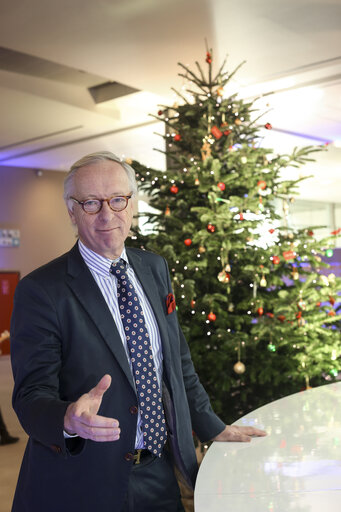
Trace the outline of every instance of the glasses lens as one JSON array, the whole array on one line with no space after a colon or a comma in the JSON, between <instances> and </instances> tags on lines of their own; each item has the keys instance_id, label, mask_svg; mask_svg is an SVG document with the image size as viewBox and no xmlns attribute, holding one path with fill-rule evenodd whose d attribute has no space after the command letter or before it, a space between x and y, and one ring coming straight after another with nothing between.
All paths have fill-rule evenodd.
<instances>
[{"instance_id":1,"label":"glasses lens","mask_svg":"<svg viewBox=\"0 0 341 512\"><path fill-rule=\"evenodd\" d=\"M101 208L101 201L97 200L93 199L95 200L88 200L83 203L83 207L85 212L90 213L97 213Z\"/></svg>"},{"instance_id":2,"label":"glasses lens","mask_svg":"<svg viewBox=\"0 0 341 512\"><path fill-rule=\"evenodd\" d=\"M124 197L119 196L111 198L109 203L111 208L115 211L120 211L126 208L127 204L127 199Z\"/></svg>"}]
</instances>

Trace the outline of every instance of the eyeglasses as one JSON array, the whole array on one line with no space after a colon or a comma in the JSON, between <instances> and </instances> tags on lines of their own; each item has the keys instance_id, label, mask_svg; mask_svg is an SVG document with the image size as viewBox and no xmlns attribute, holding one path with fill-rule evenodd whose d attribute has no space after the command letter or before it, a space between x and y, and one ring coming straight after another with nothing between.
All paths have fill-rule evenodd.
<instances>
[{"instance_id":1,"label":"eyeglasses","mask_svg":"<svg viewBox=\"0 0 341 512\"><path fill-rule=\"evenodd\" d=\"M111 209L116 212L122 211L127 207L129 199L131 199L132 195L126 196L114 196L110 198L106 199L89 199L84 201L80 201L73 197L69 197L71 199L82 207L83 211L89 214L95 214L99 212L102 208L104 202L106 202Z\"/></svg>"}]
</instances>

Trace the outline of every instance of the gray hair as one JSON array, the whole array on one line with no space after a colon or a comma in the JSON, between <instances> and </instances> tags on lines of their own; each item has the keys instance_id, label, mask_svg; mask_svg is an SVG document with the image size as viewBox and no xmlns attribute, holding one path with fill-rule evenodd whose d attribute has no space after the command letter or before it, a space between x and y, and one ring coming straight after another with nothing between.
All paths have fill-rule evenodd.
<instances>
[{"instance_id":1,"label":"gray hair","mask_svg":"<svg viewBox=\"0 0 341 512\"><path fill-rule=\"evenodd\" d=\"M71 208L70 196L74 178L75 175L80 168L99 162L108 160L109 161L113 161L119 163L125 171L128 177L130 183L133 196L137 195L137 184L134 170L127 162L123 161L116 155L108 151L100 151L93 153L89 154L83 157L72 165L64 181L64 200L66 203L68 208Z\"/></svg>"}]
</instances>

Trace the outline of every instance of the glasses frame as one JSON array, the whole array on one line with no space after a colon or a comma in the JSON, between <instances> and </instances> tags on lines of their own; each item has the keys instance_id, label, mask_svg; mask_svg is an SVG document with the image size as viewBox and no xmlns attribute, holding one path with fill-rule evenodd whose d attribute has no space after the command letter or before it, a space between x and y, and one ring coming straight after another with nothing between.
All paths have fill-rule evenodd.
<instances>
[{"instance_id":1,"label":"glasses frame","mask_svg":"<svg viewBox=\"0 0 341 512\"><path fill-rule=\"evenodd\" d=\"M83 211L88 214L91 215L95 215L101 211L103 206L103 203L106 202L111 210L115 212L119 212L123 211L127 208L129 200L130 199L132 198L133 194L129 195L126 195L112 196L109 198L100 199L96 198L84 200L85 201L80 201L75 198L71 196L70 197L71 201L72 200L81 206ZM85 210L84 205L87 201L95 201L93 200L101 202L100 203L100 207L98 211L94 212L89 212ZM110 201L114 198L124 198L126 202L125 206L121 209L118 210L113 208L110 204Z\"/></svg>"}]
</instances>

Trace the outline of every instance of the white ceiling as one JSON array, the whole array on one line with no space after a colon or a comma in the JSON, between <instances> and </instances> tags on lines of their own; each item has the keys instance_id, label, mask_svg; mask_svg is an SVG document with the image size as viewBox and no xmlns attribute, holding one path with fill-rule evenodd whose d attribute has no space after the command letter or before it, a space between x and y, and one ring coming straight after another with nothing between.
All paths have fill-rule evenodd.
<instances>
[{"instance_id":1,"label":"white ceiling","mask_svg":"<svg viewBox=\"0 0 341 512\"><path fill-rule=\"evenodd\" d=\"M164 158L152 148L162 146L162 138L153 134L162 132L162 125L154 122L149 113L156 113L158 104L171 104L176 100L170 87L181 88L184 82L178 76L178 61L192 66L195 60L205 61L205 38L211 48L217 69L228 53L227 67L231 70L243 60L247 61L232 81L231 90L246 98L273 92L259 101L259 108L269 110L266 118L275 128L265 134L264 145L285 151L292 146L330 142L329 150L320 157L317 164L305 167L302 173L314 173L315 178L302 188L300 196L319 200L339 202L341 153L340 145L341 137L341 0L209 0L59 0L55 2L47 0L1 0L0 46L70 68L79 77L77 81L50 74L43 78L32 64L20 72L4 70L0 57L0 165L46 169L65 170L78 158L91 151L108 148L118 154L135 158L148 165L162 167ZM107 81L116 81L142 91L102 104L95 104L87 88Z\"/></svg>"}]
</instances>

